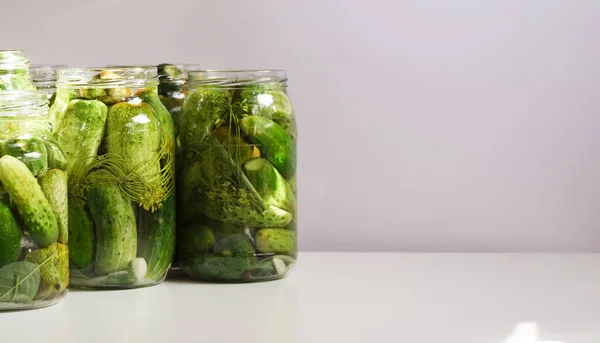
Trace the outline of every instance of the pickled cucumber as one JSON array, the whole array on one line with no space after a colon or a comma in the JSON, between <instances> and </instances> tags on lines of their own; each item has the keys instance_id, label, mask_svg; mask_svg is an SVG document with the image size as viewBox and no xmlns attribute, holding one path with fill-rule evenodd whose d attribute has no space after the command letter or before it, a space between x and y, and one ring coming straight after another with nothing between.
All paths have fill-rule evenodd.
<instances>
[{"instance_id":1,"label":"pickled cucumber","mask_svg":"<svg viewBox=\"0 0 600 343\"><path fill-rule=\"evenodd\" d=\"M44 175L38 179L42 191L46 198L49 202L56 219L59 231L58 240L61 243L68 243L68 211L67 176L64 171L57 169L51 169Z\"/></svg>"},{"instance_id":2,"label":"pickled cucumber","mask_svg":"<svg viewBox=\"0 0 600 343\"><path fill-rule=\"evenodd\" d=\"M297 243L296 231L276 228L264 228L257 231L255 238L256 247L259 252L266 253L283 254L295 256L297 249Z\"/></svg>"},{"instance_id":3,"label":"pickled cucumber","mask_svg":"<svg viewBox=\"0 0 600 343\"><path fill-rule=\"evenodd\" d=\"M92 162L97 153L103 137L108 111L106 105L99 101L93 100L81 100L77 99L71 101L66 108L60 128L56 135L57 142L64 152L67 159L67 167L66 171L70 174L75 168L82 169Z\"/></svg>"},{"instance_id":4,"label":"pickled cucumber","mask_svg":"<svg viewBox=\"0 0 600 343\"><path fill-rule=\"evenodd\" d=\"M21 240L21 231L9 207L4 202L0 201L0 268L10 263L17 261L21 252L21 248L20 244Z\"/></svg>"},{"instance_id":5,"label":"pickled cucumber","mask_svg":"<svg viewBox=\"0 0 600 343\"><path fill-rule=\"evenodd\" d=\"M94 184L88 193L87 204L95 225L97 242L96 247L95 274L100 275L105 275L125 269L136 256L137 248L137 241L136 220L133 207L130 201L123 196L117 184ZM99 170L91 173L90 176L99 179L112 177L107 170Z\"/></svg>"},{"instance_id":6,"label":"pickled cucumber","mask_svg":"<svg viewBox=\"0 0 600 343\"><path fill-rule=\"evenodd\" d=\"M54 213L50 204L44 195L40 186L25 164L11 156L5 155L0 160L0 181L14 203L24 223L24 229L28 231L34 241L43 246L48 246L56 242L59 234L58 225Z\"/></svg>"},{"instance_id":7,"label":"pickled cucumber","mask_svg":"<svg viewBox=\"0 0 600 343\"><path fill-rule=\"evenodd\" d=\"M80 198L73 197L68 199L68 205L69 209L68 214L69 236L70 262L77 268L84 269L92 265L95 259L96 241L96 237L94 225L86 206L86 203Z\"/></svg>"},{"instance_id":8,"label":"pickled cucumber","mask_svg":"<svg viewBox=\"0 0 600 343\"><path fill-rule=\"evenodd\" d=\"M127 172L131 172L136 171L143 179L146 183L155 185L157 189L161 189L160 180L161 170L160 161L158 157L161 140L157 116L152 106L146 103L133 104L123 102L113 105L110 109L107 122L107 153L118 156L126 163Z\"/></svg>"},{"instance_id":9,"label":"pickled cucumber","mask_svg":"<svg viewBox=\"0 0 600 343\"><path fill-rule=\"evenodd\" d=\"M248 116L240 119L240 128L252 143L256 144L263 155L287 180L295 174L296 166L295 143L280 126L268 118L257 116Z\"/></svg>"},{"instance_id":10,"label":"pickled cucumber","mask_svg":"<svg viewBox=\"0 0 600 343\"><path fill-rule=\"evenodd\" d=\"M69 280L69 253L67 245L59 243L55 243L45 248L33 251L26 254L25 261L41 265L40 269L41 283L35 298L40 299L52 298L66 290Z\"/></svg>"},{"instance_id":11,"label":"pickled cucumber","mask_svg":"<svg viewBox=\"0 0 600 343\"><path fill-rule=\"evenodd\" d=\"M35 137L29 134L24 134L14 138L10 139L2 143L0 151L2 155L9 155L17 158L27 166L31 172L36 177L45 173L48 169L48 154L45 142L41 138Z\"/></svg>"}]
</instances>

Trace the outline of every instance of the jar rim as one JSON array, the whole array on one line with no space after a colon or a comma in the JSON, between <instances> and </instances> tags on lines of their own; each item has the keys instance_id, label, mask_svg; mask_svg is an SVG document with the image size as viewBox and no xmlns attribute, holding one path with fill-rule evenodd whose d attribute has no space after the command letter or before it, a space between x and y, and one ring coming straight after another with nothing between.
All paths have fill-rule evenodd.
<instances>
[{"instance_id":1,"label":"jar rim","mask_svg":"<svg viewBox=\"0 0 600 343\"><path fill-rule=\"evenodd\" d=\"M55 81L57 77L58 69L68 67L64 64L33 64L29 66L29 71L31 78L35 81Z\"/></svg>"},{"instance_id":2,"label":"jar rim","mask_svg":"<svg viewBox=\"0 0 600 343\"><path fill-rule=\"evenodd\" d=\"M200 85L204 84L211 85L232 86L258 84L285 84L287 81L287 75L285 70L281 69L240 69L238 70L196 70L188 72L188 77L189 83Z\"/></svg>"},{"instance_id":3,"label":"jar rim","mask_svg":"<svg viewBox=\"0 0 600 343\"><path fill-rule=\"evenodd\" d=\"M57 87L90 88L90 87L99 88L140 87L158 85L157 69L153 66L118 66L116 67L71 67L58 69Z\"/></svg>"}]
</instances>

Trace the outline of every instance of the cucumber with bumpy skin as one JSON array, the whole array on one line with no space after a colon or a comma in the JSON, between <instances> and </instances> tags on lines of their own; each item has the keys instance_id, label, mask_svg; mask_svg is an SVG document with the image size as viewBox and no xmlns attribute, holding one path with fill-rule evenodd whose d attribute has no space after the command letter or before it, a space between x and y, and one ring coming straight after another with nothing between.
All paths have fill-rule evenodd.
<instances>
[{"instance_id":1,"label":"cucumber with bumpy skin","mask_svg":"<svg viewBox=\"0 0 600 343\"><path fill-rule=\"evenodd\" d=\"M281 127L270 119L258 116L248 116L240 119L240 128L252 143L256 144L264 157L287 179L295 174L296 166L295 143Z\"/></svg>"},{"instance_id":2,"label":"cucumber with bumpy skin","mask_svg":"<svg viewBox=\"0 0 600 343\"><path fill-rule=\"evenodd\" d=\"M131 202L123 196L117 184L109 183L92 185L88 192L87 204L95 225L97 238L95 271L95 275L104 275L123 270L127 267L136 256L137 245L136 219ZM90 178L103 179L109 179L114 176L104 169L90 173Z\"/></svg>"},{"instance_id":3,"label":"cucumber with bumpy skin","mask_svg":"<svg viewBox=\"0 0 600 343\"><path fill-rule=\"evenodd\" d=\"M0 201L0 268L15 261L19 258L21 251L20 240L21 242L21 231L9 207L4 202Z\"/></svg>"},{"instance_id":4,"label":"cucumber with bumpy skin","mask_svg":"<svg viewBox=\"0 0 600 343\"><path fill-rule=\"evenodd\" d=\"M91 218L84 201L79 198L73 197L68 199L68 208L69 206L68 217L70 260L75 268L83 269L91 266L94 261L96 245L96 237L94 225Z\"/></svg>"},{"instance_id":5,"label":"cucumber with bumpy skin","mask_svg":"<svg viewBox=\"0 0 600 343\"><path fill-rule=\"evenodd\" d=\"M66 157L64 153L57 143L51 140L46 140L46 146L48 154L48 169L55 169L66 170L67 166L67 162Z\"/></svg>"},{"instance_id":6,"label":"cucumber with bumpy skin","mask_svg":"<svg viewBox=\"0 0 600 343\"><path fill-rule=\"evenodd\" d=\"M235 100L244 104L242 113L245 115L256 115L268 118L272 120L282 127L293 140L296 140L297 134L296 123L294 117L292 104L286 93L282 90L258 86L249 86L235 92Z\"/></svg>"},{"instance_id":7,"label":"cucumber with bumpy skin","mask_svg":"<svg viewBox=\"0 0 600 343\"><path fill-rule=\"evenodd\" d=\"M256 247L259 252L264 253L284 254L288 255L295 256L297 252L297 242L296 231L292 230L275 228L263 228L257 231L255 238Z\"/></svg>"},{"instance_id":8,"label":"cucumber with bumpy skin","mask_svg":"<svg viewBox=\"0 0 600 343\"><path fill-rule=\"evenodd\" d=\"M296 199L293 191L291 187L285 179L281 175L266 159L260 157L251 159L244 163L243 168L245 174L263 200L265 204L279 207L293 214L296 214Z\"/></svg>"},{"instance_id":9,"label":"cucumber with bumpy skin","mask_svg":"<svg viewBox=\"0 0 600 343\"><path fill-rule=\"evenodd\" d=\"M57 169L52 169L38 179L38 183L39 183L43 193L48 200L57 221L59 233L58 240L61 243L68 243L68 203L67 184L68 182L66 173L64 171Z\"/></svg>"},{"instance_id":10,"label":"cucumber with bumpy skin","mask_svg":"<svg viewBox=\"0 0 600 343\"><path fill-rule=\"evenodd\" d=\"M175 200L173 194L168 199L164 201L159 209L153 212L148 211L140 207L137 208L137 256L144 258L147 263L147 271L146 278L152 280L158 281L163 278L169 266L172 262L175 248Z\"/></svg>"},{"instance_id":11,"label":"cucumber with bumpy skin","mask_svg":"<svg viewBox=\"0 0 600 343\"><path fill-rule=\"evenodd\" d=\"M158 125L157 115L152 106L146 103L134 104L122 102L114 105L110 108L107 123L107 153L120 157L126 162L127 172L136 171L146 182L160 186L160 161L158 157L161 137Z\"/></svg>"},{"instance_id":12,"label":"cucumber with bumpy skin","mask_svg":"<svg viewBox=\"0 0 600 343\"><path fill-rule=\"evenodd\" d=\"M41 282L37 293L34 299L40 299L53 298L67 289L69 281L69 252L66 244L56 243L45 248L32 251L27 253L24 259L25 261L41 265L40 270Z\"/></svg>"},{"instance_id":13,"label":"cucumber with bumpy skin","mask_svg":"<svg viewBox=\"0 0 600 343\"><path fill-rule=\"evenodd\" d=\"M1 150L1 155L9 155L17 158L26 165L34 176L36 177L45 173L48 169L48 155L46 145L42 139L27 134L14 138L10 139L2 143Z\"/></svg>"},{"instance_id":14,"label":"cucumber with bumpy skin","mask_svg":"<svg viewBox=\"0 0 600 343\"><path fill-rule=\"evenodd\" d=\"M60 129L57 133L57 143L63 150L67 159L67 173L70 173L75 167L81 168L92 162L94 156L96 156L103 137L108 110L105 104L99 101L93 100L81 100L77 99L71 101L68 105L64 114Z\"/></svg>"},{"instance_id":15,"label":"cucumber with bumpy skin","mask_svg":"<svg viewBox=\"0 0 600 343\"><path fill-rule=\"evenodd\" d=\"M58 225L50 204L44 195L40 186L25 164L24 164L16 158L7 155L0 158L0 181L14 203L24 223L24 227L29 233L34 241L39 244L44 246L48 246L56 242L59 234Z\"/></svg>"}]
</instances>

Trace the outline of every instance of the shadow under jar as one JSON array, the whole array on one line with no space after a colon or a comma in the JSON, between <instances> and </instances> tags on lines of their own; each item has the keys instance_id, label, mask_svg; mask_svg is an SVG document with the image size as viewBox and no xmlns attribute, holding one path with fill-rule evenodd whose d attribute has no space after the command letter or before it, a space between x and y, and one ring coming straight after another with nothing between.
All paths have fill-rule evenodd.
<instances>
[{"instance_id":1,"label":"shadow under jar","mask_svg":"<svg viewBox=\"0 0 600 343\"><path fill-rule=\"evenodd\" d=\"M66 159L59 146L50 137L50 127L48 123L48 102L44 92L27 90L0 92L0 209L0 310L28 309L48 306L59 302L66 293L69 281L68 224Z\"/></svg>"},{"instance_id":2,"label":"shadow under jar","mask_svg":"<svg viewBox=\"0 0 600 343\"><path fill-rule=\"evenodd\" d=\"M178 175L178 247L182 268L189 276L202 280L220 282L248 282L278 279L286 276L295 264L297 253L296 149L296 126L291 103L286 93L287 79L284 71L190 71L188 81L188 94L183 105L178 137L181 147Z\"/></svg>"},{"instance_id":3,"label":"shadow under jar","mask_svg":"<svg viewBox=\"0 0 600 343\"><path fill-rule=\"evenodd\" d=\"M67 170L71 189L69 193L70 257L71 285L82 288L132 288L156 284L163 281L172 261L175 245L175 226L174 163L175 139L173 126L169 113L159 100L157 92L158 79L155 67L132 67L128 68L91 68L83 69L69 68L59 70L56 99L51 111L54 133L67 157Z\"/></svg>"}]
</instances>

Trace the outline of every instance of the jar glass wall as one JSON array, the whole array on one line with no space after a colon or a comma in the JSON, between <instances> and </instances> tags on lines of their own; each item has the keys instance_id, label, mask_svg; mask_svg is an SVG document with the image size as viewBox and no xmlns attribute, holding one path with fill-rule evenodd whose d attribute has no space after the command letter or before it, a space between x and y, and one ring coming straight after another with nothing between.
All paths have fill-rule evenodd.
<instances>
[{"instance_id":1,"label":"jar glass wall","mask_svg":"<svg viewBox=\"0 0 600 343\"><path fill-rule=\"evenodd\" d=\"M286 92L286 74L282 71L191 71L189 75L188 95L183 105L178 137L181 147L178 175L178 218L179 252L182 268L188 275L201 280L225 282L244 282L276 279L286 276L295 263L297 251L296 150L297 131L292 106Z\"/></svg>"},{"instance_id":2,"label":"jar glass wall","mask_svg":"<svg viewBox=\"0 0 600 343\"><path fill-rule=\"evenodd\" d=\"M159 85L158 90L160 99L171 114L176 128L179 124L179 116L184 99L187 92L186 87L189 72L195 70L201 70L198 64L165 64L167 63L158 65Z\"/></svg>"},{"instance_id":3,"label":"jar glass wall","mask_svg":"<svg viewBox=\"0 0 600 343\"><path fill-rule=\"evenodd\" d=\"M54 65L46 64L44 65L31 65L29 69L31 78L34 85L36 89L44 91L47 95L49 102L49 106L52 106L53 102L54 102L56 90L55 85L57 78L57 72L59 68L65 68L67 65Z\"/></svg>"},{"instance_id":4,"label":"jar glass wall","mask_svg":"<svg viewBox=\"0 0 600 343\"><path fill-rule=\"evenodd\" d=\"M0 261L0 310L24 309L42 307L57 303L66 293L69 281L68 226L66 158L58 144L50 138L50 128L48 124L48 103L45 93L37 91L0 91L0 166Z\"/></svg>"},{"instance_id":5,"label":"jar glass wall","mask_svg":"<svg viewBox=\"0 0 600 343\"><path fill-rule=\"evenodd\" d=\"M30 62L29 59L23 50L0 50L0 91L13 90L34 90L35 88L32 82L29 71L29 66Z\"/></svg>"},{"instance_id":6,"label":"jar glass wall","mask_svg":"<svg viewBox=\"0 0 600 343\"><path fill-rule=\"evenodd\" d=\"M132 67L128 68L68 68L59 70L56 100L51 109L51 119L56 139L61 144L66 155L70 189L69 194L70 254L71 285L84 288L131 288L156 284L164 279L172 261L175 245L175 221L174 166L175 139L172 121L168 112L159 100L157 90L158 81L155 67Z\"/></svg>"}]
</instances>

